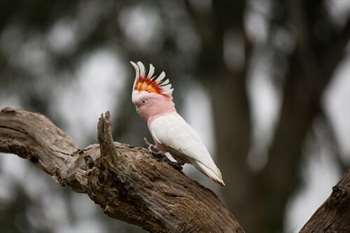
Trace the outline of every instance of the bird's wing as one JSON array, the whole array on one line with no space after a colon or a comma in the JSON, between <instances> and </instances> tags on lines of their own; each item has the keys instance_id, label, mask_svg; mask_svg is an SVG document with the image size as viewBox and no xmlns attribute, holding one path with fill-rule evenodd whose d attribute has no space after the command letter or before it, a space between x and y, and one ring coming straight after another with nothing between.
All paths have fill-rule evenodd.
<instances>
[{"instance_id":1,"label":"bird's wing","mask_svg":"<svg viewBox=\"0 0 350 233\"><path fill-rule=\"evenodd\" d=\"M175 112L172 112L158 117L152 120L148 125L153 138L158 143L162 145L171 149L169 152L175 151L179 154L186 157L193 165L205 174L221 184L223 184L221 173L215 164L210 155L207 149L197 134L186 122L180 115Z\"/></svg>"}]
</instances>

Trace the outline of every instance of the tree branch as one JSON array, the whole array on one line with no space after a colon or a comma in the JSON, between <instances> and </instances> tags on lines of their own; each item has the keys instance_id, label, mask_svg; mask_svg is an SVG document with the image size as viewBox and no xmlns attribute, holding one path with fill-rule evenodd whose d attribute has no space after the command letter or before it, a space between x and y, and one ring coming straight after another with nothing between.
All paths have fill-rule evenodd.
<instances>
[{"instance_id":1,"label":"tree branch","mask_svg":"<svg viewBox=\"0 0 350 233\"><path fill-rule=\"evenodd\" d=\"M350 231L350 193L350 170L348 170L341 180L337 185L333 187L333 191L331 195L327 200L315 213L308 222L302 229L300 233L328 232L346 233Z\"/></svg>"},{"instance_id":2,"label":"tree branch","mask_svg":"<svg viewBox=\"0 0 350 233\"><path fill-rule=\"evenodd\" d=\"M70 186L74 191L87 193L92 200L103 208L104 212L111 217L135 224L151 232L159 233L206 232L211 233L222 232L243 233L243 230L235 218L223 205L213 192L192 180L163 161L158 161L145 148L132 147L126 144L114 142L112 138L110 116L108 112L99 118L98 129L98 138L100 145L91 145L83 149L79 149L68 136L45 117L40 114L8 108L0 110L0 152L13 153L36 164L49 175L53 177L62 185Z\"/></svg>"}]
</instances>

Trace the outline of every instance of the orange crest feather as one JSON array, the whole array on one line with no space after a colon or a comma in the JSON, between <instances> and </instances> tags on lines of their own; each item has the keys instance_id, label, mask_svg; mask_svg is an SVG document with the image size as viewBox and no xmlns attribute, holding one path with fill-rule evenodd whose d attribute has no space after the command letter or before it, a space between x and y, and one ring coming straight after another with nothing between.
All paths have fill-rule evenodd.
<instances>
[{"instance_id":1,"label":"orange crest feather","mask_svg":"<svg viewBox=\"0 0 350 233\"><path fill-rule=\"evenodd\" d=\"M168 79L166 79L166 75L164 71L163 71L157 76L153 76L155 70L154 66L150 63L149 71L147 75L145 73L145 68L142 62L138 61L140 62L134 63L135 62L130 62L135 69L136 73L136 75L133 88L133 92L137 91L139 92L143 91L151 93L154 93L170 97L172 97L173 88Z\"/></svg>"},{"instance_id":2,"label":"orange crest feather","mask_svg":"<svg viewBox=\"0 0 350 233\"><path fill-rule=\"evenodd\" d=\"M152 93L162 94L162 91L158 84L153 80L147 79L148 78L139 77L139 78L136 83L135 88L135 90L140 91L144 91Z\"/></svg>"}]
</instances>

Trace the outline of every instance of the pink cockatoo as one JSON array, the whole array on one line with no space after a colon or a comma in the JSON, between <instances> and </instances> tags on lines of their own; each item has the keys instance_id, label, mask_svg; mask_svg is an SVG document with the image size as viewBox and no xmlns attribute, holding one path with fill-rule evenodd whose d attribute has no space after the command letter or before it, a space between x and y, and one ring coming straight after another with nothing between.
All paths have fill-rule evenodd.
<instances>
[{"instance_id":1,"label":"pink cockatoo","mask_svg":"<svg viewBox=\"0 0 350 233\"><path fill-rule=\"evenodd\" d=\"M166 75L164 71L159 74L159 76L154 76L155 68L150 63L148 75L142 62L130 62L135 69L136 75L132 92L132 101L135 106L138 113L147 123L150 132L158 150L162 152L169 152L179 163L190 163L206 175L216 182L224 186L225 185L222 178L221 172L215 164L210 154L198 135L184 119L177 113L172 95L173 90L169 80L165 78Z\"/></svg>"}]
</instances>

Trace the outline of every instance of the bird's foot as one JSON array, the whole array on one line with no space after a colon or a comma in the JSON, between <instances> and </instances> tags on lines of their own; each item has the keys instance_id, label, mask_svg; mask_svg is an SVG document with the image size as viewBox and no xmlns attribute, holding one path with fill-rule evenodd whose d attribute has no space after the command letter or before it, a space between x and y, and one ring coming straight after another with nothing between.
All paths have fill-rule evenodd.
<instances>
[{"instance_id":1,"label":"bird's foot","mask_svg":"<svg viewBox=\"0 0 350 233\"><path fill-rule=\"evenodd\" d=\"M154 155L158 157L163 157L165 156L163 152L157 148L157 146L151 143L146 139L148 138L144 138L144 140L147 146L148 151L152 153Z\"/></svg>"},{"instance_id":2,"label":"bird's foot","mask_svg":"<svg viewBox=\"0 0 350 233\"><path fill-rule=\"evenodd\" d=\"M171 160L167 158L167 161L166 162L171 166L177 170L180 171L182 171L183 167L184 164L182 163L180 163L176 161L171 161Z\"/></svg>"},{"instance_id":3,"label":"bird's foot","mask_svg":"<svg viewBox=\"0 0 350 233\"><path fill-rule=\"evenodd\" d=\"M174 161L172 161L167 157L163 151L159 150L157 146L151 143L146 139L148 138L144 138L144 140L147 146L147 148L155 157L158 161L162 161L167 163L174 168L179 171L182 171L182 167L184 164L185 163Z\"/></svg>"}]
</instances>

